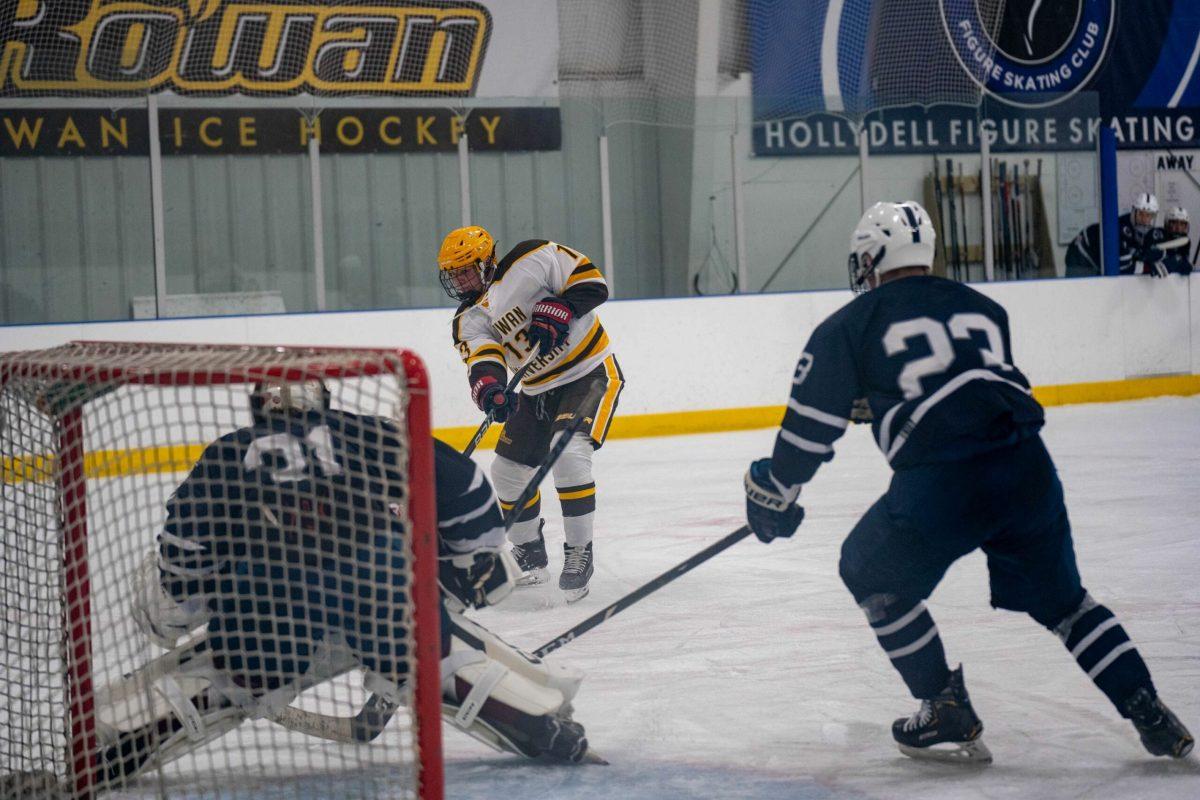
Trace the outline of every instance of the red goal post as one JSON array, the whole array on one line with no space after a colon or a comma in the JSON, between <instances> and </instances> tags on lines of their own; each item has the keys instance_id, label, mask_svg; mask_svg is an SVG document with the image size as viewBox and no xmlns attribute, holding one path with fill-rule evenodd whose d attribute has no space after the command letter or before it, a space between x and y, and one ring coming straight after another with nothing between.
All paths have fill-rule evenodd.
<instances>
[{"instance_id":1,"label":"red goal post","mask_svg":"<svg viewBox=\"0 0 1200 800\"><path fill-rule=\"evenodd\" d=\"M250 425L249 389L264 378L293 382L320 380L331 388L332 408L385 417L397 423L404 448L404 508L391 510L403 520L407 538L408 724L394 723L400 744L386 736L370 744L311 745L265 720L249 720L203 747L181 772L158 769L158 780L213 789L227 780L268 782L276 790L299 772L330 775L329 781L359 781L347 794L363 794L362 781L401 781L396 765L411 768L411 792L396 796L442 798L439 596L437 586L437 535L428 375L419 357L407 350L95 342L77 342L50 349L0 355L0 471L3 476L0 603L8 629L0 678L0 777L5 797L44 796L49 783L57 796L90 797L109 787L100 769L96 695L102 683L143 668L157 653L147 642L132 642L134 629L123 613L140 555L155 547L167 499L205 447L222 435ZM335 686L313 702L318 713L352 717L365 688Z\"/></svg>"}]
</instances>

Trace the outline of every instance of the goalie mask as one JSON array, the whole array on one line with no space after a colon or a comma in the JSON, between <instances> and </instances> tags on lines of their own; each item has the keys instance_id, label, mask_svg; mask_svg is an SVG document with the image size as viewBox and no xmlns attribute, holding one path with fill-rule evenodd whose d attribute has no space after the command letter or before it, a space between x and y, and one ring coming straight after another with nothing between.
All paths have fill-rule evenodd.
<instances>
[{"instance_id":1,"label":"goalie mask","mask_svg":"<svg viewBox=\"0 0 1200 800\"><path fill-rule=\"evenodd\" d=\"M250 396L252 414L257 421L269 414L291 414L302 415L311 411L327 411L330 407L330 391L321 380L309 380L300 382L261 381L256 384Z\"/></svg>"},{"instance_id":2,"label":"goalie mask","mask_svg":"<svg viewBox=\"0 0 1200 800\"><path fill-rule=\"evenodd\" d=\"M850 243L849 268L850 286L857 295L876 287L881 276L891 271L907 267L921 267L930 271L933 262L935 234L931 219L925 209L914 200L900 203L878 202L867 210L853 232Z\"/></svg>"},{"instance_id":3,"label":"goalie mask","mask_svg":"<svg viewBox=\"0 0 1200 800\"><path fill-rule=\"evenodd\" d=\"M469 226L452 230L444 239L438 255L439 279L444 289L451 298L461 301L471 300L480 295L492 281L496 268L494 239L483 227Z\"/></svg>"}]
</instances>

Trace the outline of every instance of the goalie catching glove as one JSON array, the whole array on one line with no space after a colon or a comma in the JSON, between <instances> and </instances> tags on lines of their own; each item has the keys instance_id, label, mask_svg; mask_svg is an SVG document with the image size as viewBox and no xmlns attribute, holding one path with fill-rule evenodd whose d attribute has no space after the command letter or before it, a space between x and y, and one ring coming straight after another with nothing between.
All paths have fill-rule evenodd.
<instances>
[{"instance_id":1,"label":"goalie catching glove","mask_svg":"<svg viewBox=\"0 0 1200 800\"><path fill-rule=\"evenodd\" d=\"M484 549L452 556L439 557L439 584L446 598L447 605L452 611L459 612L465 608L481 608L498 603L510 594L515 584L515 576L520 573L510 553L505 550Z\"/></svg>"},{"instance_id":2,"label":"goalie catching glove","mask_svg":"<svg viewBox=\"0 0 1200 800\"><path fill-rule=\"evenodd\" d=\"M767 544L775 538L792 536L804 518L804 509L795 503L798 491L789 499L771 475L771 458L764 458L752 462L744 480L747 502L747 523L759 540Z\"/></svg>"}]
</instances>

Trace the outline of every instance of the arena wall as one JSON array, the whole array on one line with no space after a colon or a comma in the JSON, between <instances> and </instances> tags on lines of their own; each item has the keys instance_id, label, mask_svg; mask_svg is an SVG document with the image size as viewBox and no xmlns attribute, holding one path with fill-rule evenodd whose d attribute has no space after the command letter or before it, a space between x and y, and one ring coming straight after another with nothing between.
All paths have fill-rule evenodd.
<instances>
[{"instance_id":1,"label":"arena wall","mask_svg":"<svg viewBox=\"0 0 1200 800\"><path fill-rule=\"evenodd\" d=\"M641 436L772 426L778 422L796 360L809 334L824 317L851 299L849 291L816 291L780 294L611 302L600 309L627 379L613 436ZM1007 307L1011 322L1014 357L1046 404L1106 401L1158 395L1200 393L1200 275L1155 280L1135 278L1028 281L975 286ZM462 366L448 338L450 313L445 309L405 310L0 327L0 350L45 348L77 339L399 347L414 349L427 361L434 393L434 423L449 440L465 442L480 416L469 400Z\"/></svg>"}]
</instances>

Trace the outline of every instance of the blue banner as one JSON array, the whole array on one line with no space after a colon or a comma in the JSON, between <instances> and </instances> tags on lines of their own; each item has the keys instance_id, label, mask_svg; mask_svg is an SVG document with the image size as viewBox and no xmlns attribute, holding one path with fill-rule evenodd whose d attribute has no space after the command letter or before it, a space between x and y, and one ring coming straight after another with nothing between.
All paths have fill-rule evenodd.
<instances>
[{"instance_id":1,"label":"blue banner","mask_svg":"<svg viewBox=\"0 0 1200 800\"><path fill-rule=\"evenodd\" d=\"M979 135L994 135L997 151L1094 149L1100 124L1113 128L1120 148L1198 147L1196 125L1200 118L1200 3L1195 0L1008 0L1001 16L972 0L751 0L749 14L756 155L852 153L859 126L866 125L874 153L948 152L977 150Z\"/></svg>"}]
</instances>

